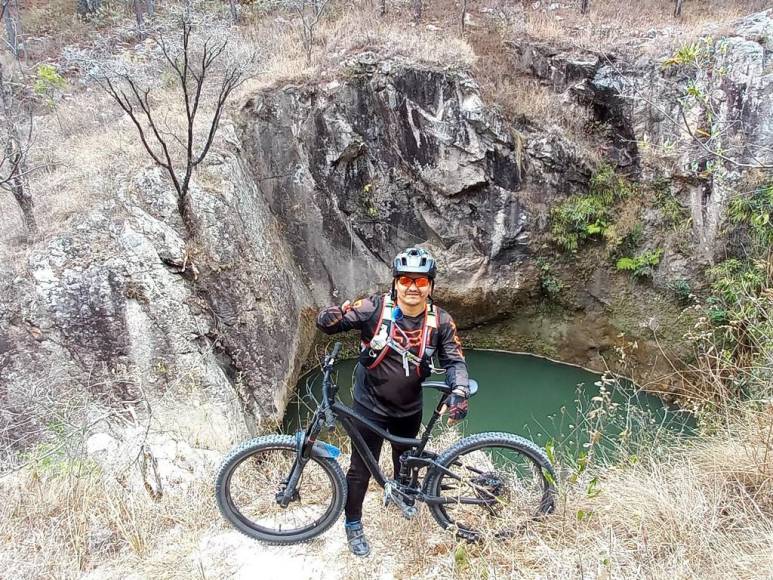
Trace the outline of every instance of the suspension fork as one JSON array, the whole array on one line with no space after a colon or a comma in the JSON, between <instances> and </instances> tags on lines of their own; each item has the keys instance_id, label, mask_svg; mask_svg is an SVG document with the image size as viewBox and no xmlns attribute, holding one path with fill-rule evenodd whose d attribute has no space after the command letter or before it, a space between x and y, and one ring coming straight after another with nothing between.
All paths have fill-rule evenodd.
<instances>
[{"instance_id":1,"label":"suspension fork","mask_svg":"<svg viewBox=\"0 0 773 580\"><path fill-rule=\"evenodd\" d=\"M303 470L310 459L311 459L313 447L317 437L321 430L323 420L321 415L318 411L314 417L306 432L300 432L296 433L296 452L295 459L289 475L286 480L286 484L284 490L280 491L276 494L276 501L282 508L286 508L296 495L296 488L300 480Z\"/></svg>"}]
</instances>

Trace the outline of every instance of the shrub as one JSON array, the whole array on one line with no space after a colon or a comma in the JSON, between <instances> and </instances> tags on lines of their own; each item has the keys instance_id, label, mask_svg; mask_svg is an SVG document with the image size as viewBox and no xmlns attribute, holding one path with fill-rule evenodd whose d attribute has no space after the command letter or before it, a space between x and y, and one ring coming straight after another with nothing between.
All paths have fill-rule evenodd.
<instances>
[{"instance_id":1,"label":"shrub","mask_svg":"<svg viewBox=\"0 0 773 580\"><path fill-rule=\"evenodd\" d=\"M684 306L689 305L693 298L693 294L691 285L689 281L685 279L678 279L671 282L668 286L671 291L675 294L678 301Z\"/></svg>"},{"instance_id":2,"label":"shrub","mask_svg":"<svg viewBox=\"0 0 773 580\"><path fill-rule=\"evenodd\" d=\"M750 196L739 196L733 199L729 205L728 214L731 221L736 224L747 224L753 239L763 249L773 245L773 223L771 219L773 212L773 183L756 188Z\"/></svg>"},{"instance_id":3,"label":"shrub","mask_svg":"<svg viewBox=\"0 0 773 580\"><path fill-rule=\"evenodd\" d=\"M615 203L631 195L634 191L631 185L623 178L617 175L610 166L602 165L591 179L588 194L573 195L555 208L551 215L551 233L555 242L564 249L573 252L577 250L582 242L595 237L603 236L613 221L612 210Z\"/></svg>"},{"instance_id":4,"label":"shrub","mask_svg":"<svg viewBox=\"0 0 773 580\"><path fill-rule=\"evenodd\" d=\"M552 299L557 298L560 294L564 286L563 282L553 274L552 265L542 258L537 259L537 265L540 272L540 286L543 294Z\"/></svg>"},{"instance_id":5,"label":"shrub","mask_svg":"<svg viewBox=\"0 0 773 580\"><path fill-rule=\"evenodd\" d=\"M624 271L630 271L634 278L652 277L654 266L658 265L663 254L663 250L659 248L654 250L646 251L634 257L623 257L616 261L616 269Z\"/></svg>"}]
</instances>

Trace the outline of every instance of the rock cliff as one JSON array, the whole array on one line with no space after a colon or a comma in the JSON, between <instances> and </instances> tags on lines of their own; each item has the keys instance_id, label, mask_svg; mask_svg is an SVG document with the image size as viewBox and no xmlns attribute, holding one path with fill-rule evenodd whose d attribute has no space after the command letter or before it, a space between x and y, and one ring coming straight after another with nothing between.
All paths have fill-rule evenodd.
<instances>
[{"instance_id":1,"label":"rock cliff","mask_svg":"<svg viewBox=\"0 0 773 580\"><path fill-rule=\"evenodd\" d=\"M509 344L534 348L567 360L601 368L603 350L612 348L620 331L637 334L645 343L647 330L668 307L668 298L636 299L640 291L605 265L577 277L572 300L556 315L540 309L540 271L535 258L557 253L546 240L551 207L586 189L595 168L569 134L532 124L512 125L485 104L474 79L466 72L426 68L365 53L350 57L333 83L277 87L252 96L222 131L190 194L191 228L183 227L173 192L156 168L119 187L112 199L72 222L69 232L33 249L23 272L0 267L0 357L2 421L17 422L32 387L57 395L86 392L96 401L130 400L147 393L199 400L215 425L227 425L234 439L280 413L315 339L313 318L318 307L382 288L389 281L388 259L407 245L427 244L440 261L437 297L477 339L491 331L513 337ZM693 239L680 249L664 234L667 250L648 297L674 276L695 277L698 263L709 263L722 246L723 211L729 196L747 176L747 166L773 163L771 19L769 12L743 21L712 55L709 69L686 58L665 67L663 58L633 61L530 43L512 45L514 63L571 97L571 107L589 108L605 129L610 160L634 179L666 178L691 217ZM709 95L709 104L686 107L681 97L690 85ZM657 368L658 351L642 347L639 354L642 376ZM691 122L709 136L696 138L674 123L683 113L704 120ZM658 209L643 212L648 239L657 237ZM623 313L622 303L637 303L633 311Z\"/></svg>"}]
</instances>

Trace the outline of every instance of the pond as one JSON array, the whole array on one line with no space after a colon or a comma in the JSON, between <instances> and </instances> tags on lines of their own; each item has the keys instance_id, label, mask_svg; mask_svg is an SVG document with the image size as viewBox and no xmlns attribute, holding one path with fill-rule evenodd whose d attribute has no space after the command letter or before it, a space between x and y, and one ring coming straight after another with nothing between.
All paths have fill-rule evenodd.
<instances>
[{"instance_id":1,"label":"pond","mask_svg":"<svg viewBox=\"0 0 773 580\"><path fill-rule=\"evenodd\" d=\"M642 431L657 431L663 427L673 434L690 430L691 419L655 396L638 391L629 383L608 382L602 389L601 375L576 366L556 362L532 355L480 350L465 351L470 376L479 382L479 391L471 400L468 418L460 425L465 434L489 431L506 431L524 436L543 446L550 440L580 450L594 433L609 445L622 437L639 437ZM307 394L307 380L315 397L321 398L321 383L319 371L313 371L299 380L296 397L286 409L284 428L288 433L301 428L316 405ZM351 405L351 378L356 360L346 360L337 364L340 401ZM429 419L437 401L438 391L429 390L424 393L424 422Z\"/></svg>"}]
</instances>

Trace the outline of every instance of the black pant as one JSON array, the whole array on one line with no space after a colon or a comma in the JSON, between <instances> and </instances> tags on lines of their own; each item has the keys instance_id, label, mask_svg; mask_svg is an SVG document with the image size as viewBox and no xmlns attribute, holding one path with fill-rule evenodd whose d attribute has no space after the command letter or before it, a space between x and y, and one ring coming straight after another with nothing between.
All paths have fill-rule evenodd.
<instances>
[{"instance_id":1,"label":"black pant","mask_svg":"<svg viewBox=\"0 0 773 580\"><path fill-rule=\"evenodd\" d=\"M347 521L356 521L361 519L362 513L362 506L371 475L364 461L352 443L351 464L346 476L348 491L345 513ZM421 424L422 416L421 412L409 416L397 418L377 415L362 405L355 401L353 407L355 411L383 429L396 436L412 438L418 434ZM361 424L354 425L362 436L374 457L378 460L384 439L376 433ZM402 453L409 448L392 444L392 456L394 475L395 480L399 473L399 459Z\"/></svg>"}]
</instances>

